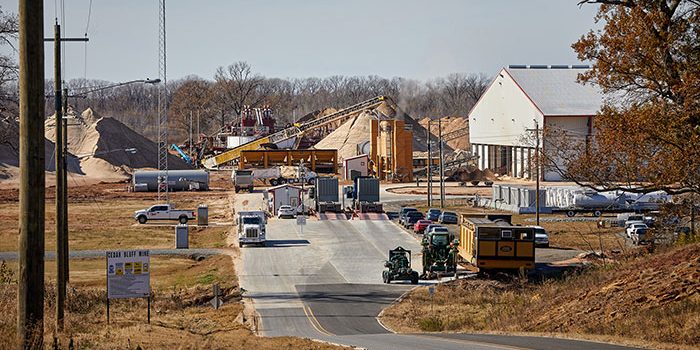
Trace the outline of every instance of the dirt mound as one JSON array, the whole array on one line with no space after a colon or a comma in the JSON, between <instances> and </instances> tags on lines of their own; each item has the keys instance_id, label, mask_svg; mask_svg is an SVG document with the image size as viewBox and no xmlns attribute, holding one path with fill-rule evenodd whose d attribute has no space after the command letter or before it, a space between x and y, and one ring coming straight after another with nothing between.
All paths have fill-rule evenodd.
<instances>
[{"instance_id":1,"label":"dirt mound","mask_svg":"<svg viewBox=\"0 0 700 350\"><path fill-rule=\"evenodd\" d=\"M7 117L0 119L0 180L7 180L19 176L19 122L13 118ZM45 171L54 171L55 167L55 159L54 157L55 145L50 139L45 139ZM78 161L75 157L69 156L67 163L69 172L77 174L83 174ZM50 119L45 123L50 124L54 121Z\"/></svg>"},{"instance_id":2,"label":"dirt mound","mask_svg":"<svg viewBox=\"0 0 700 350\"><path fill-rule=\"evenodd\" d=\"M460 116L450 116L442 119L442 130L443 136L450 133L466 129L469 129L468 119ZM468 134L465 136L459 137L446 142L447 145L456 150L458 149L469 150L470 147ZM437 125L433 124L431 127L431 133L437 139L439 133ZM419 121L419 123L422 127L427 128L428 118L424 118Z\"/></svg>"},{"instance_id":3,"label":"dirt mound","mask_svg":"<svg viewBox=\"0 0 700 350\"><path fill-rule=\"evenodd\" d=\"M128 178L129 174L135 169L148 168L157 168L158 153L156 144L115 119L101 116L89 108L80 115L69 119L68 135L69 153L81 158L80 165L82 172L88 176L103 178L109 180ZM168 162L169 169L188 169L188 165L178 157L169 155ZM49 118L46 123L45 136L52 142L55 138L54 122ZM126 152L125 149L136 149L135 153Z\"/></svg>"},{"instance_id":4,"label":"dirt mound","mask_svg":"<svg viewBox=\"0 0 700 350\"><path fill-rule=\"evenodd\" d=\"M370 122L375 118L370 112L363 112L353 117L332 132L327 136L317 143L314 147L318 149L338 149L338 159L340 160L357 155L357 145L361 143L369 141L370 135Z\"/></svg>"},{"instance_id":5,"label":"dirt mound","mask_svg":"<svg viewBox=\"0 0 700 350\"><path fill-rule=\"evenodd\" d=\"M454 181L461 181L465 182L474 181L494 181L498 179L493 172L489 169L481 170L475 167L464 167L461 168L445 172L445 175L450 179Z\"/></svg>"}]
</instances>

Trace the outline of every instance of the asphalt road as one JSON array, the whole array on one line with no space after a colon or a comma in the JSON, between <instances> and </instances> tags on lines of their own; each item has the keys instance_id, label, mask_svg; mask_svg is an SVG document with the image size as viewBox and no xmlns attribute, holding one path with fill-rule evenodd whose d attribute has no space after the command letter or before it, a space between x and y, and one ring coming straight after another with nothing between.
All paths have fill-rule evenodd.
<instances>
[{"instance_id":1,"label":"asphalt road","mask_svg":"<svg viewBox=\"0 0 700 350\"><path fill-rule=\"evenodd\" d=\"M195 255L208 256L222 254L225 252L221 249L150 249L150 255L183 256L190 256ZM71 250L69 254L69 259L96 258L105 257L106 251L108 250ZM18 256L18 252L0 252L0 260L17 260ZM55 259L56 253L55 251L45 251L45 259L50 260ZM118 249L109 249L112 250L120 250Z\"/></svg>"},{"instance_id":2,"label":"asphalt road","mask_svg":"<svg viewBox=\"0 0 700 350\"><path fill-rule=\"evenodd\" d=\"M420 271L419 242L389 221L345 220L321 220L309 219L302 230L294 220L273 219L268 224L269 247L246 247L241 250L242 262L237 265L238 275L245 297L249 297L260 316L259 331L263 336L298 336L372 349L446 349L592 349L615 350L626 348L614 345L550 338L460 334L396 334L383 327L376 318L380 311L413 286L406 283L382 284L381 272L389 250L399 245L414 252L413 268ZM421 280L421 284L435 283Z\"/></svg>"}]
</instances>

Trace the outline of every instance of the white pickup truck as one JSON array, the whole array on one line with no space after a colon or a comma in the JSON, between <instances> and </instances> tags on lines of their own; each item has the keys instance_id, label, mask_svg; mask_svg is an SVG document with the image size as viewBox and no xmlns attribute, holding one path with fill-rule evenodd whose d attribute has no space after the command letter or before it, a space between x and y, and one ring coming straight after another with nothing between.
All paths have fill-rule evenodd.
<instances>
[{"instance_id":1,"label":"white pickup truck","mask_svg":"<svg viewBox=\"0 0 700 350\"><path fill-rule=\"evenodd\" d=\"M175 210L174 206L170 204L159 204L149 207L151 208L135 211L134 217L140 224L144 224L150 220L177 220L182 224L186 224L190 220L196 218L196 212L192 210Z\"/></svg>"}]
</instances>

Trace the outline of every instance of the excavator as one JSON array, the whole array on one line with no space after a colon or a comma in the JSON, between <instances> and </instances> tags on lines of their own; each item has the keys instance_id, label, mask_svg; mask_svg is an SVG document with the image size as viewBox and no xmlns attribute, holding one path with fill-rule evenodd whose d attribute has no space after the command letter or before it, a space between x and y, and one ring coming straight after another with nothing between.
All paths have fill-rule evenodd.
<instances>
[{"instance_id":1,"label":"excavator","mask_svg":"<svg viewBox=\"0 0 700 350\"><path fill-rule=\"evenodd\" d=\"M240 157L242 151L247 150L256 150L262 147L272 144L279 145L286 141L292 141L303 136L306 132L349 117L353 114L363 110L375 108L390 98L385 96L378 96L340 110L334 113L303 123L296 123L278 132L251 141L217 155L206 158L201 161L202 165L206 168L212 170L218 169L219 166L234 161Z\"/></svg>"}]
</instances>

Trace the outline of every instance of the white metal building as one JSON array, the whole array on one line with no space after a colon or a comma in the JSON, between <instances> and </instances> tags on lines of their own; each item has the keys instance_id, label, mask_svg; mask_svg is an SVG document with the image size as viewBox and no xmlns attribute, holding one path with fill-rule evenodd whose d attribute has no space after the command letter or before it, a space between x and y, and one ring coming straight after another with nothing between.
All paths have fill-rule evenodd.
<instances>
[{"instance_id":1,"label":"white metal building","mask_svg":"<svg viewBox=\"0 0 700 350\"><path fill-rule=\"evenodd\" d=\"M470 142L473 154L480 156L478 164L480 169L490 169L499 174L507 174L511 176L532 179L535 174L531 161L534 157L534 128L557 129L586 138L592 134L592 119L596 114L602 103L602 95L599 89L589 84L584 85L577 82L577 75L588 70L588 66L544 66L511 66L502 69L469 113ZM543 180L554 181L561 180L561 176L554 170L545 167L540 173ZM546 140L542 140L540 145L546 145ZM546 153L546 147L540 147Z\"/></svg>"},{"instance_id":2,"label":"white metal building","mask_svg":"<svg viewBox=\"0 0 700 350\"><path fill-rule=\"evenodd\" d=\"M369 167L368 168L369 156L366 154L359 155L343 159L344 179L347 180L351 180L357 176L367 176Z\"/></svg>"},{"instance_id":3,"label":"white metal building","mask_svg":"<svg viewBox=\"0 0 700 350\"><path fill-rule=\"evenodd\" d=\"M281 205L290 205L300 211L300 207L302 202L302 188L292 185L285 184L270 188L266 191L269 193L268 200L268 209L274 216Z\"/></svg>"}]
</instances>

